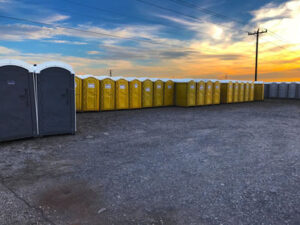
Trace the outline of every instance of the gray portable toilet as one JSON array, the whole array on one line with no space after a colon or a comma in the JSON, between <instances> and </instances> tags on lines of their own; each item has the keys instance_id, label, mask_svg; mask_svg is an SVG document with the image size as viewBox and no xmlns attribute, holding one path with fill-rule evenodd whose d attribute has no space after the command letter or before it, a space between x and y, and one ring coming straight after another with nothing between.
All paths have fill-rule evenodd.
<instances>
[{"instance_id":1,"label":"gray portable toilet","mask_svg":"<svg viewBox=\"0 0 300 225\"><path fill-rule=\"evenodd\" d=\"M296 99L300 99L300 83L297 83L296 92Z\"/></svg>"},{"instance_id":2,"label":"gray portable toilet","mask_svg":"<svg viewBox=\"0 0 300 225\"><path fill-rule=\"evenodd\" d=\"M271 83L269 89L269 98L278 98L278 84L276 83Z\"/></svg>"},{"instance_id":3,"label":"gray portable toilet","mask_svg":"<svg viewBox=\"0 0 300 225\"><path fill-rule=\"evenodd\" d=\"M63 134L74 134L76 129L76 121L75 98L74 82L75 76L71 66L61 62L47 62L36 67L35 71L36 75L37 89L38 123L39 136Z\"/></svg>"},{"instance_id":4,"label":"gray portable toilet","mask_svg":"<svg viewBox=\"0 0 300 225\"><path fill-rule=\"evenodd\" d=\"M266 83L264 83L264 98L269 98L269 94L270 84Z\"/></svg>"},{"instance_id":5,"label":"gray portable toilet","mask_svg":"<svg viewBox=\"0 0 300 225\"><path fill-rule=\"evenodd\" d=\"M278 97L283 99L287 99L288 97L288 84L286 83L280 83L279 86Z\"/></svg>"},{"instance_id":6,"label":"gray portable toilet","mask_svg":"<svg viewBox=\"0 0 300 225\"><path fill-rule=\"evenodd\" d=\"M294 99L296 98L296 94L297 84L295 83L289 83L288 92L288 98L290 99Z\"/></svg>"},{"instance_id":7,"label":"gray portable toilet","mask_svg":"<svg viewBox=\"0 0 300 225\"><path fill-rule=\"evenodd\" d=\"M16 60L0 60L0 141L5 141L33 137L37 135L36 107L35 100L34 69L34 67L22 61Z\"/></svg>"}]
</instances>

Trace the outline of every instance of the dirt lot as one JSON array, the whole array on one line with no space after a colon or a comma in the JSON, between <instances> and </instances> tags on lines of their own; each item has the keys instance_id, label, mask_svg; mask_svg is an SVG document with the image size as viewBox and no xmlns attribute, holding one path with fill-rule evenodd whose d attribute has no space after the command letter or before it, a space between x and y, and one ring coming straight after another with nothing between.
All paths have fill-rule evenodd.
<instances>
[{"instance_id":1,"label":"dirt lot","mask_svg":"<svg viewBox=\"0 0 300 225\"><path fill-rule=\"evenodd\" d=\"M62 136L25 140L0 144L0 225L25 225L43 224L60 225L151 225L205 225L222 224L226 225L255 224L279 225L288 224L299 224L300 218L300 101L290 101L269 100L262 102L194 108L165 108L97 113L78 114L78 133L74 136Z\"/></svg>"}]
</instances>

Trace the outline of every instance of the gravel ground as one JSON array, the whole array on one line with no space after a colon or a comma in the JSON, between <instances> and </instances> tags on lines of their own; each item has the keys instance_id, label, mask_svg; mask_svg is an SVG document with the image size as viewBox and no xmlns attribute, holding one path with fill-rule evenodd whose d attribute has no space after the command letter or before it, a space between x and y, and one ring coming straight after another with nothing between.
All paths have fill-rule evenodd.
<instances>
[{"instance_id":1,"label":"gravel ground","mask_svg":"<svg viewBox=\"0 0 300 225\"><path fill-rule=\"evenodd\" d=\"M0 143L0 225L6 225L45 225L132 225L215 225L264 224L269 225L300 224L300 101L284 100L268 100L261 102L193 108L165 108L78 114L78 132L74 137L69 135Z\"/></svg>"}]
</instances>

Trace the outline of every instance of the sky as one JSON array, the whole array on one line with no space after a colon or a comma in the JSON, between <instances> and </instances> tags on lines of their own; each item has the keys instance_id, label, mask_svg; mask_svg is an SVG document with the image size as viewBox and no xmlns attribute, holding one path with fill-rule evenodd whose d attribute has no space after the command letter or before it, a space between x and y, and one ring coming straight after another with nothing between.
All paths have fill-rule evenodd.
<instances>
[{"instance_id":1,"label":"sky","mask_svg":"<svg viewBox=\"0 0 300 225\"><path fill-rule=\"evenodd\" d=\"M107 75L111 69L113 76L125 76L179 78L229 79L240 80L254 80L256 37L247 35L259 29L268 29L268 33L262 34L259 40L259 81L300 81L300 0L283 1L279 0L242 1L238 0L109 0L43 0L0 0L0 59L19 59L33 64L37 64L47 61L63 61L73 66L76 74Z\"/></svg>"}]
</instances>

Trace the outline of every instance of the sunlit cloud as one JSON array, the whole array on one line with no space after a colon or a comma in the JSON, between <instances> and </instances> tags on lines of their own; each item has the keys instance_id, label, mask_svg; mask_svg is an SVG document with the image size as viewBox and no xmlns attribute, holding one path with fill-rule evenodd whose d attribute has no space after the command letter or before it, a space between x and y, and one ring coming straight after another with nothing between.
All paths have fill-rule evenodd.
<instances>
[{"instance_id":1,"label":"sunlit cloud","mask_svg":"<svg viewBox=\"0 0 300 225\"><path fill-rule=\"evenodd\" d=\"M88 51L87 53L90 55L99 55L101 53L98 51Z\"/></svg>"}]
</instances>

